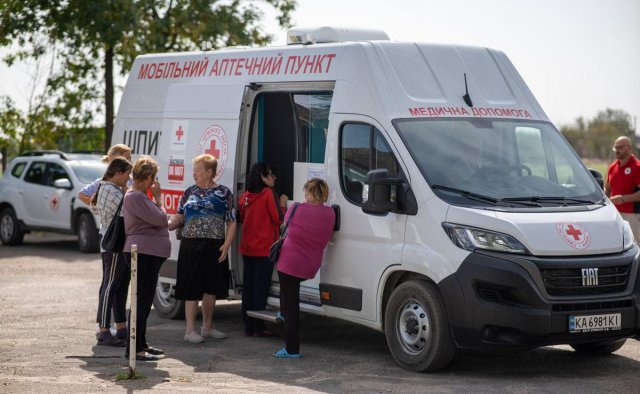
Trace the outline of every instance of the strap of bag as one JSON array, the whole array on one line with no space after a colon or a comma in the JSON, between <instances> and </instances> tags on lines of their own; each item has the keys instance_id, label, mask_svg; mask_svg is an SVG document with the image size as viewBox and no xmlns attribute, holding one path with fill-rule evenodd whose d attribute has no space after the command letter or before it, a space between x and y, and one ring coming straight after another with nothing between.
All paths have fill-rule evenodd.
<instances>
[{"instance_id":1,"label":"strap of bag","mask_svg":"<svg viewBox=\"0 0 640 394\"><path fill-rule=\"evenodd\" d=\"M291 214L286 222L284 227L283 228L281 233L281 237L285 237L286 236L286 232L290 221L294 215L296 210L298 207L299 203L295 203Z\"/></svg>"}]
</instances>

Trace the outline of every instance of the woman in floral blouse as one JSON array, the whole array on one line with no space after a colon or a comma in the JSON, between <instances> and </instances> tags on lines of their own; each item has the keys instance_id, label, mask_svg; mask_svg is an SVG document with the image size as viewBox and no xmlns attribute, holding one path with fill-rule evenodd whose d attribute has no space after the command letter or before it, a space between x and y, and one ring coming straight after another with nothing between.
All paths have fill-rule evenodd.
<instances>
[{"instance_id":1,"label":"woman in floral blouse","mask_svg":"<svg viewBox=\"0 0 640 394\"><path fill-rule=\"evenodd\" d=\"M225 334L214 328L213 317L216 299L228 297L228 277L229 267L227 257L236 232L236 212L233 204L234 199L230 189L214 181L218 164L215 156L204 154L193 158L193 176L196 183L186 189L179 202L177 213L170 220L169 229L173 230L182 227L182 236L179 253L175 293L175 298L185 301L186 330L184 340L193 343L203 342L203 337L226 338ZM195 329L195 324L199 301L202 301L203 324L199 334Z\"/></svg>"}]
</instances>

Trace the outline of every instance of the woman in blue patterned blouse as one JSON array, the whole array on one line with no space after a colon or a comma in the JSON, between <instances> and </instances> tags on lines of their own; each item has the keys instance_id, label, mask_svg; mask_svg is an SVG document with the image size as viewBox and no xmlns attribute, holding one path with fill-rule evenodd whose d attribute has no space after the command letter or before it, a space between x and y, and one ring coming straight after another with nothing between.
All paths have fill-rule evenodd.
<instances>
[{"instance_id":1,"label":"woman in blue patterned blouse","mask_svg":"<svg viewBox=\"0 0 640 394\"><path fill-rule=\"evenodd\" d=\"M182 226L182 237L179 252L175 294L175 298L185 301L186 330L184 340L193 343L203 342L203 337L218 338L226 338L225 334L214 328L213 317L216 300L228 296L229 281L228 277L229 267L227 257L236 232L236 214L233 195L230 189L214 181L218 164L215 156L204 154L193 158L193 175L195 184L187 188L181 197L176 214L170 220L168 229L173 230ZM195 325L199 301L202 301L203 324L200 333L196 332Z\"/></svg>"}]
</instances>

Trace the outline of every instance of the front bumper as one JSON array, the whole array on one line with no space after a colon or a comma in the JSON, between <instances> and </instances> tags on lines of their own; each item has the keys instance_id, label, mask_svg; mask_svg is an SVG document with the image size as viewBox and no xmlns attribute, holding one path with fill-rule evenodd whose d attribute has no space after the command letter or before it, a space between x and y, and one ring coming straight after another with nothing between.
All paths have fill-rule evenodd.
<instances>
[{"instance_id":1,"label":"front bumper","mask_svg":"<svg viewBox=\"0 0 640 394\"><path fill-rule=\"evenodd\" d=\"M462 349L485 350L518 350L548 345L585 343L605 340L636 337L640 334L639 318L640 314L640 280L638 276L638 247L619 254L570 258L539 258L481 251L470 254L455 273L439 283L456 343ZM569 332L569 316L609 314L620 313L622 320L620 330L573 333ZM602 274L599 285L583 286L580 273L583 268L598 268Z\"/></svg>"}]
</instances>

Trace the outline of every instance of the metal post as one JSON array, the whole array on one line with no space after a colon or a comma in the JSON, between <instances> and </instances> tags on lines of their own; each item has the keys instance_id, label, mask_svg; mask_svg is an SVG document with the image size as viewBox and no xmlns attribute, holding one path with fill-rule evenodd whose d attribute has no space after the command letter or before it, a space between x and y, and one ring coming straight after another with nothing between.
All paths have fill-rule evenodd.
<instances>
[{"instance_id":1,"label":"metal post","mask_svg":"<svg viewBox=\"0 0 640 394\"><path fill-rule=\"evenodd\" d=\"M136 357L136 344L137 298L137 245L135 244L131 246L131 269L130 292L130 323L129 331L130 329L129 354L129 368L128 379L135 379Z\"/></svg>"}]
</instances>

